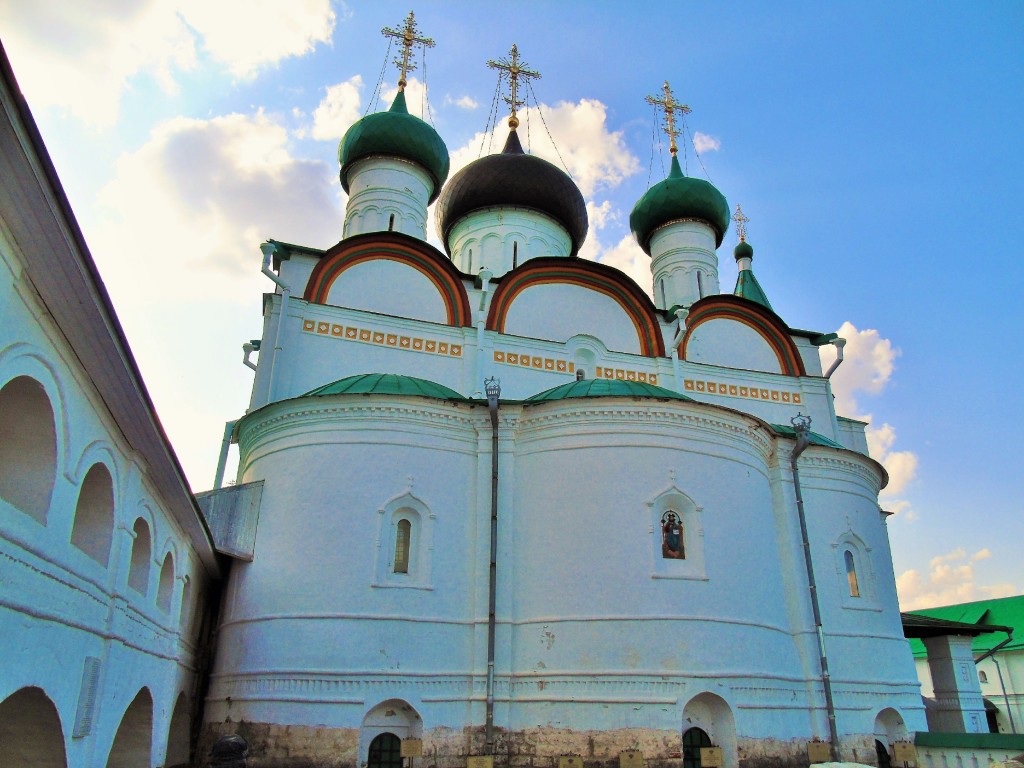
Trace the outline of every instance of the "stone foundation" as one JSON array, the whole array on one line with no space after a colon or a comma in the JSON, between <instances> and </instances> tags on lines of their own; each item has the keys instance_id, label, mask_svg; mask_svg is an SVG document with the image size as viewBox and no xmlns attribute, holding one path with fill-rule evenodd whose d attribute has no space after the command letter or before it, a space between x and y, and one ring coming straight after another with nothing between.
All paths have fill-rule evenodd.
<instances>
[{"instance_id":1,"label":"stone foundation","mask_svg":"<svg viewBox=\"0 0 1024 768\"><path fill-rule=\"evenodd\" d=\"M557 768L560 755L577 755L583 758L585 768L618 768L621 751L636 749L643 752L647 768L682 768L681 733L676 731L638 728L587 731L543 727L522 731L510 732L495 728L495 768ZM210 748L219 737L231 734L241 735L249 744L248 768L366 768L359 764L359 729L242 722L206 723L198 745L195 765L204 767L209 765ZM412 768L465 768L467 756L485 753L485 736L483 727L459 728L438 727L423 732L423 756L415 759ZM742 739L738 739L738 768L808 768L806 740ZM876 765L873 737L847 737L841 746L842 760Z\"/></svg>"}]
</instances>

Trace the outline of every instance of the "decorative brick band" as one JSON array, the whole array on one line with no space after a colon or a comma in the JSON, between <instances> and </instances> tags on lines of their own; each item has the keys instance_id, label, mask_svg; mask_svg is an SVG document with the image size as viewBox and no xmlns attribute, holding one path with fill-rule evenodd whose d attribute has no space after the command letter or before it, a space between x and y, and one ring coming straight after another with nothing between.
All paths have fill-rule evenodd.
<instances>
[{"instance_id":1,"label":"decorative brick band","mask_svg":"<svg viewBox=\"0 0 1024 768\"><path fill-rule=\"evenodd\" d=\"M494 350L493 357L495 362L518 367L524 367L553 372L570 374L575 373L575 366L574 362L564 360L498 350Z\"/></svg>"},{"instance_id":2,"label":"decorative brick band","mask_svg":"<svg viewBox=\"0 0 1024 768\"><path fill-rule=\"evenodd\" d=\"M657 385L659 379L658 374L625 369L596 366L595 378L642 382Z\"/></svg>"},{"instance_id":3,"label":"decorative brick band","mask_svg":"<svg viewBox=\"0 0 1024 768\"><path fill-rule=\"evenodd\" d=\"M684 379L684 388L685 392L714 394L741 398L785 403L802 404L802 393L760 387L718 383L712 381L693 379Z\"/></svg>"},{"instance_id":4,"label":"decorative brick band","mask_svg":"<svg viewBox=\"0 0 1024 768\"><path fill-rule=\"evenodd\" d=\"M317 335L382 346L450 357L463 357L463 345L459 344L369 328L338 324L306 318L303 321L303 331Z\"/></svg>"}]
</instances>

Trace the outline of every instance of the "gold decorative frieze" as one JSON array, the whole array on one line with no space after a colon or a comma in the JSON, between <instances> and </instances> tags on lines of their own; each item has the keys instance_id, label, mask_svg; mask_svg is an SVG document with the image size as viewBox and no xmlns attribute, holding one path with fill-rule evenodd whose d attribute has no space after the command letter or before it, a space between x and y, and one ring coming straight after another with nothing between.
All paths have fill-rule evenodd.
<instances>
[{"instance_id":1,"label":"gold decorative frieze","mask_svg":"<svg viewBox=\"0 0 1024 768\"><path fill-rule=\"evenodd\" d=\"M594 377L598 378L640 382L647 383L654 385L658 385L658 374L625 369L597 366Z\"/></svg>"},{"instance_id":2,"label":"gold decorative frieze","mask_svg":"<svg viewBox=\"0 0 1024 768\"><path fill-rule=\"evenodd\" d=\"M802 397L801 393L755 386L748 386L733 384L727 384L704 380L692 379L684 379L684 389L687 393L708 394L791 404L802 404Z\"/></svg>"},{"instance_id":3,"label":"gold decorative frieze","mask_svg":"<svg viewBox=\"0 0 1024 768\"><path fill-rule=\"evenodd\" d=\"M494 350L493 357L495 362L513 366L529 368L559 373L575 373L575 362L558 359L498 350Z\"/></svg>"},{"instance_id":4,"label":"gold decorative frieze","mask_svg":"<svg viewBox=\"0 0 1024 768\"><path fill-rule=\"evenodd\" d=\"M463 357L463 345L364 327L359 327L308 319L303 319L303 331L318 335L370 344L451 357Z\"/></svg>"}]
</instances>

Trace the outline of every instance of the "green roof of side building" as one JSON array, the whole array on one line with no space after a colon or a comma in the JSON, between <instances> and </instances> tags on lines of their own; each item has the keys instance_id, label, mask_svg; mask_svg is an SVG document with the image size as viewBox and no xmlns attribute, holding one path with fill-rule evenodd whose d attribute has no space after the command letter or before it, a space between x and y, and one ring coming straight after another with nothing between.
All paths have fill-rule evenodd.
<instances>
[{"instance_id":1,"label":"green roof of side building","mask_svg":"<svg viewBox=\"0 0 1024 768\"><path fill-rule=\"evenodd\" d=\"M1010 597L987 600L913 611L912 613L934 618L971 624L1001 625L1013 628L1015 637L999 651L1010 651L1024 648L1024 595ZM972 644L972 650L976 655L988 651L1005 640L1005 635L1001 633L986 633L975 637ZM914 658L925 658L927 654L922 640L910 639L910 643Z\"/></svg>"},{"instance_id":2,"label":"green roof of side building","mask_svg":"<svg viewBox=\"0 0 1024 768\"><path fill-rule=\"evenodd\" d=\"M720 245L729 225L730 213L726 199L712 184L704 180L685 176L682 171L677 158L673 156L670 173L666 179L650 188L637 203L630 214L630 227L637 241L645 252L650 253L650 237L657 228L674 220L692 218L706 221L716 232L716 246Z\"/></svg>"},{"instance_id":3,"label":"green roof of side building","mask_svg":"<svg viewBox=\"0 0 1024 768\"><path fill-rule=\"evenodd\" d=\"M526 403L548 402L576 398L609 397L639 397L668 400L693 401L689 397L651 384L632 381L601 379L585 379L557 386L534 395L526 399Z\"/></svg>"},{"instance_id":4,"label":"green roof of side building","mask_svg":"<svg viewBox=\"0 0 1024 768\"><path fill-rule=\"evenodd\" d=\"M434 382L413 377L392 374L371 373L350 376L307 392L301 397L315 397L345 394L375 394L420 396L446 400L465 401L464 397L454 390Z\"/></svg>"},{"instance_id":5,"label":"green roof of side building","mask_svg":"<svg viewBox=\"0 0 1024 768\"><path fill-rule=\"evenodd\" d=\"M404 91L399 91L389 111L371 114L358 121L349 128L339 146L340 177L343 190L349 191L348 173L352 164L359 159L373 155L395 156L412 161L423 167L433 179L434 186L430 199L431 204L437 197L449 173L450 161L446 146L434 129L424 121L408 113Z\"/></svg>"}]
</instances>

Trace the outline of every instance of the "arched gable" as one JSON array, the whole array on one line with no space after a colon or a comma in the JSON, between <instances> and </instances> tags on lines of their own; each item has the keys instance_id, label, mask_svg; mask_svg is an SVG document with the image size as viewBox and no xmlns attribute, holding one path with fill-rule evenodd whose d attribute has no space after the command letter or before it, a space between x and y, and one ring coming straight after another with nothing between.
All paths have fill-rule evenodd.
<instances>
[{"instance_id":1,"label":"arched gable","mask_svg":"<svg viewBox=\"0 0 1024 768\"><path fill-rule=\"evenodd\" d=\"M695 332L700 326L713 320L727 320L740 323L758 334L765 342L777 358L782 374L793 376L805 376L806 372L801 356L785 325L777 315L756 303L728 294L706 297L693 305L687 319L687 330L678 347L680 359L687 360L687 347Z\"/></svg>"},{"instance_id":2,"label":"arched gable","mask_svg":"<svg viewBox=\"0 0 1024 768\"><path fill-rule=\"evenodd\" d=\"M471 327L471 313L468 296L460 274L447 258L423 242L399 233L389 232L374 232L344 240L326 252L311 274L303 297L312 303L325 304L332 286L345 271L357 265L379 259L407 265L428 279L435 288L444 304L448 325L459 327Z\"/></svg>"},{"instance_id":3,"label":"arched gable","mask_svg":"<svg viewBox=\"0 0 1024 768\"><path fill-rule=\"evenodd\" d=\"M563 284L579 286L611 298L626 314L636 331L640 354L652 357L665 356L664 344L654 305L646 294L627 276L618 270L595 262L574 258L545 258L529 260L503 277L492 298L486 328L504 334L509 312L515 300L532 287L548 284Z\"/></svg>"}]
</instances>

